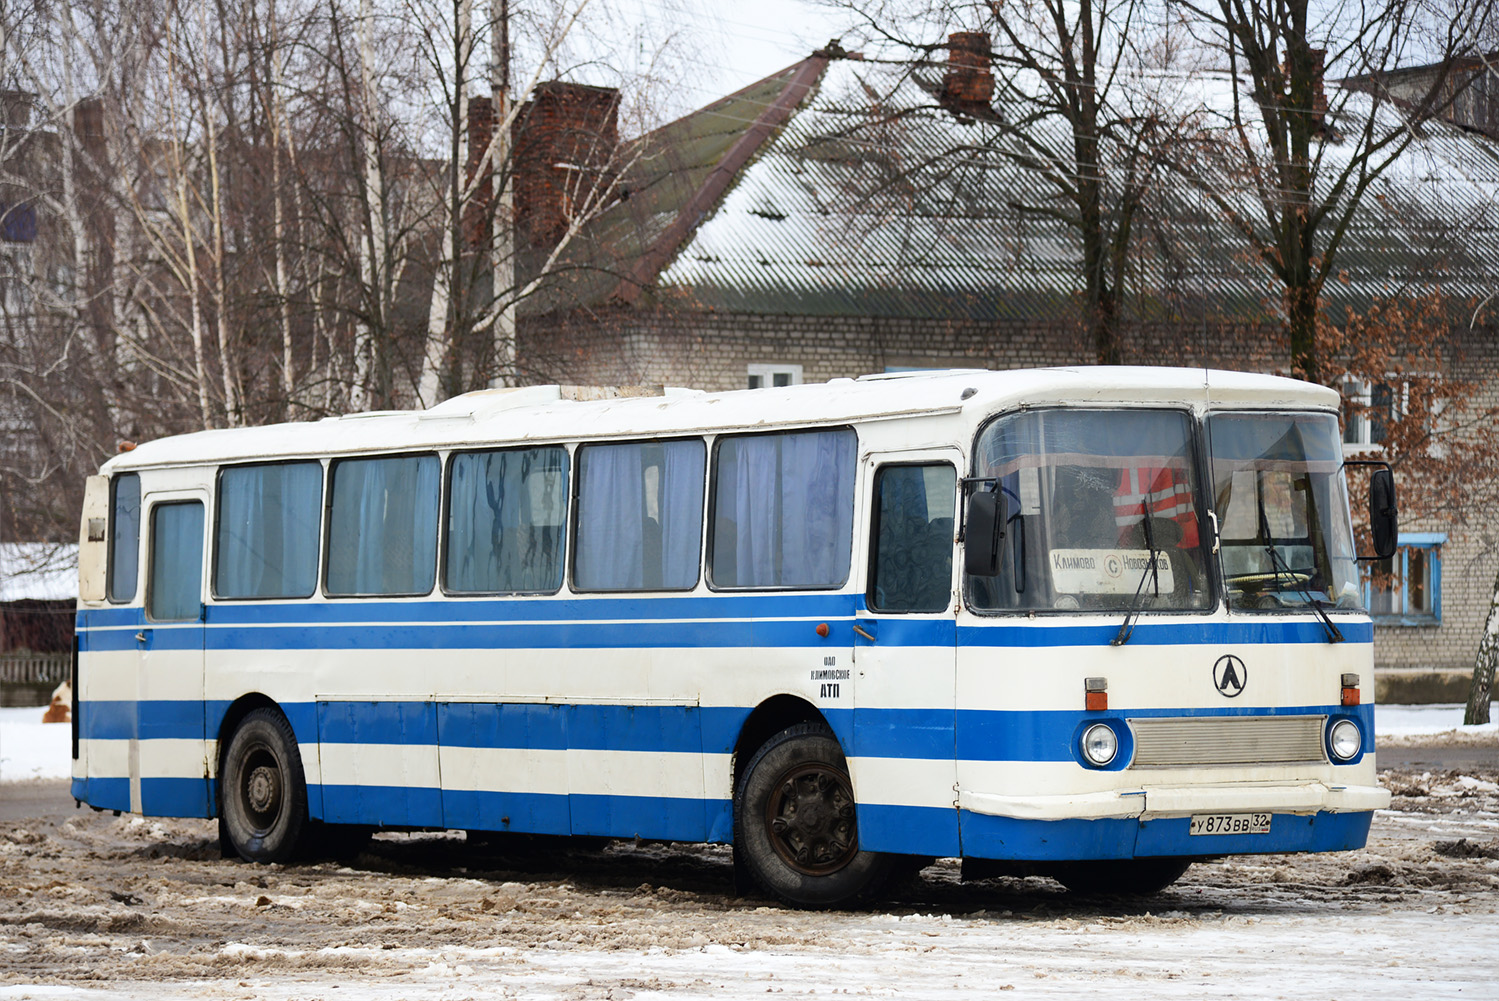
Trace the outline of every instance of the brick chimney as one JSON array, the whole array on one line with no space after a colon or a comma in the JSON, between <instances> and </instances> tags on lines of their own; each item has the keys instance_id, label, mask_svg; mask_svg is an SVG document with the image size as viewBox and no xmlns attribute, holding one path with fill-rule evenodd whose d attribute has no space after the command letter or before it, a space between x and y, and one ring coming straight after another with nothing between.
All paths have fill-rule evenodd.
<instances>
[{"instance_id":1,"label":"brick chimney","mask_svg":"<svg viewBox=\"0 0 1499 1001\"><path fill-rule=\"evenodd\" d=\"M468 104L468 150L465 174L465 185L472 183L481 161L493 137L495 127L493 106L490 97L472 97ZM491 230L491 207L493 200L493 165L491 162L472 197L465 206L462 230L467 248L488 247Z\"/></svg>"},{"instance_id":2,"label":"brick chimney","mask_svg":"<svg viewBox=\"0 0 1499 1001\"><path fill-rule=\"evenodd\" d=\"M598 185L607 183L607 173L618 144L618 113L620 97L618 90L555 81L541 84L517 116L513 137L515 154L513 181L517 242L521 249L548 250L561 239L576 211L581 211Z\"/></svg>"},{"instance_id":3,"label":"brick chimney","mask_svg":"<svg viewBox=\"0 0 1499 1001\"><path fill-rule=\"evenodd\" d=\"M961 112L989 109L994 93L994 80L990 66L991 49L989 35L984 32L957 32L949 35L949 58L943 81L942 104Z\"/></svg>"}]
</instances>

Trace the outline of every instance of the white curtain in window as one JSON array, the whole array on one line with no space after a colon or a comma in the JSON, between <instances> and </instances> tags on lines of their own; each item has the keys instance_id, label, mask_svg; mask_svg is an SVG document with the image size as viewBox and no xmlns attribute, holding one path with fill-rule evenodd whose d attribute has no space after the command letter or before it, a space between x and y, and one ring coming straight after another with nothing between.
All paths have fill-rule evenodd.
<instances>
[{"instance_id":1,"label":"white curtain in window","mask_svg":"<svg viewBox=\"0 0 1499 1001\"><path fill-rule=\"evenodd\" d=\"M584 447L579 454L579 496L577 550L574 572L576 586L585 590L640 589L643 583L643 556L645 525L641 444Z\"/></svg>"},{"instance_id":2,"label":"white curtain in window","mask_svg":"<svg viewBox=\"0 0 1499 1001\"><path fill-rule=\"evenodd\" d=\"M308 597L315 591L320 510L321 468L317 462L225 468L219 482L215 576L215 592L222 598Z\"/></svg>"}]
</instances>

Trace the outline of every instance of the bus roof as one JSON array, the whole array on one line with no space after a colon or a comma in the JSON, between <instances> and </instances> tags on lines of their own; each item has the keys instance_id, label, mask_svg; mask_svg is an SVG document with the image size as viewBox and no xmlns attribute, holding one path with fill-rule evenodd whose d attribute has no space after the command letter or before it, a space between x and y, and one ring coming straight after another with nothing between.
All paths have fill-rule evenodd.
<instances>
[{"instance_id":1,"label":"bus roof","mask_svg":"<svg viewBox=\"0 0 1499 1001\"><path fill-rule=\"evenodd\" d=\"M1077 367L1000 371L970 370L894 373L795 386L709 393L668 388L657 395L568 400L558 385L475 391L425 410L356 413L317 421L197 432L150 441L105 463L105 471L151 466L212 464L272 457L411 450L459 446L785 428L940 415L965 415L973 425L991 414L1018 405L1176 404L1197 407L1294 408L1338 409L1341 400L1336 390L1282 377L1196 368L1130 367Z\"/></svg>"}]
</instances>

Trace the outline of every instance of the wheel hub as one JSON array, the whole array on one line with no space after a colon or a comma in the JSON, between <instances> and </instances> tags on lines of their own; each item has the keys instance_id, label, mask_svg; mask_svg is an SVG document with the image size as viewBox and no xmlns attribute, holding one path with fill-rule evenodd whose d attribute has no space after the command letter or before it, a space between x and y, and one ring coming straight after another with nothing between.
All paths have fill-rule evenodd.
<instances>
[{"instance_id":1,"label":"wheel hub","mask_svg":"<svg viewBox=\"0 0 1499 1001\"><path fill-rule=\"evenodd\" d=\"M246 788L247 804L252 811L258 814L273 813L280 798L280 779L279 770L269 766L262 765L253 769L248 776Z\"/></svg>"},{"instance_id":2,"label":"wheel hub","mask_svg":"<svg viewBox=\"0 0 1499 1001\"><path fill-rule=\"evenodd\" d=\"M821 763L807 763L791 769L784 775L767 803L767 823L775 850L790 866L807 875L824 875L838 870L848 864L858 852L854 800L847 778L831 767Z\"/></svg>"}]
</instances>

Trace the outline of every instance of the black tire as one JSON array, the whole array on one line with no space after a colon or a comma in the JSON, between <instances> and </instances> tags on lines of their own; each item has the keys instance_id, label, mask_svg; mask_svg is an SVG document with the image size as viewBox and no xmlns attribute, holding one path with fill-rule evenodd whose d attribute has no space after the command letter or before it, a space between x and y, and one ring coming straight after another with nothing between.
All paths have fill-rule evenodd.
<instances>
[{"instance_id":1,"label":"black tire","mask_svg":"<svg viewBox=\"0 0 1499 1001\"><path fill-rule=\"evenodd\" d=\"M825 726L811 722L792 726L773 736L755 753L741 773L734 799L734 836L739 858L759 887L788 904L808 908L827 908L867 902L883 887L891 867L890 856L858 848L855 802L844 756L835 738Z\"/></svg>"},{"instance_id":2,"label":"black tire","mask_svg":"<svg viewBox=\"0 0 1499 1001\"><path fill-rule=\"evenodd\" d=\"M1191 865L1191 859L1169 858L1140 859L1069 863L1050 874L1070 891L1082 895L1146 896L1160 892L1178 880Z\"/></svg>"},{"instance_id":3,"label":"black tire","mask_svg":"<svg viewBox=\"0 0 1499 1001\"><path fill-rule=\"evenodd\" d=\"M286 719L278 710L263 708L251 711L238 725L225 753L221 787L222 829L235 853L247 861L263 863L287 862L297 856L309 827L306 787L297 741Z\"/></svg>"}]
</instances>

